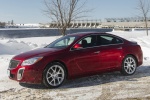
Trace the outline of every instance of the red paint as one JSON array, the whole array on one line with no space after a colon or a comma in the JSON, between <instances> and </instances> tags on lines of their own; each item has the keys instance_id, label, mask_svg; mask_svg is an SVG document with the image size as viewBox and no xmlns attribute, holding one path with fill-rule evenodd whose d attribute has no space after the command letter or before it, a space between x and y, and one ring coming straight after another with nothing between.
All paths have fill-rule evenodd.
<instances>
[{"instance_id":1,"label":"red paint","mask_svg":"<svg viewBox=\"0 0 150 100\"><path fill-rule=\"evenodd\" d=\"M111 34L105 33L80 33L76 34L72 34L67 36L77 36L78 38L71 44L66 48L43 48L35 50L30 51L16 56L12 59L16 60L20 60L20 61L19 65L15 68L13 69L9 69L14 76L14 77L10 79L17 80L17 73L19 68L25 67L24 73L23 74L23 78L18 82L37 83L42 83L42 78L43 72L47 65L52 62L57 61L58 61L64 64L67 70L68 74L67 78L69 79L78 77L91 75L100 73L105 72L113 71L117 71L121 69L121 65L124 58L128 55L133 55L137 60L138 66L142 64L143 62L143 55L141 49L139 45L133 42L131 42L122 38ZM96 35L94 36L100 35L104 35L116 37L122 40L123 42L122 44L102 45L85 48L82 48L82 45L78 44L78 41L84 37L88 36L91 35ZM32 65L28 66L21 66L21 63L25 60L34 57L38 57L36 56L41 56L44 58L43 59L36 63Z\"/></svg>"}]
</instances>

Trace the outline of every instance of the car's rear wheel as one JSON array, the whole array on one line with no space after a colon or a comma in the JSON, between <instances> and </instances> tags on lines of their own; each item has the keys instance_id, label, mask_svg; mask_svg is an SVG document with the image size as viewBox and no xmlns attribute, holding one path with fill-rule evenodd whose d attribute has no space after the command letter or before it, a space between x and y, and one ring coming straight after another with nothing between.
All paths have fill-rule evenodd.
<instances>
[{"instance_id":1,"label":"car's rear wheel","mask_svg":"<svg viewBox=\"0 0 150 100\"><path fill-rule=\"evenodd\" d=\"M63 83L66 79L66 72L65 68L61 63L55 62L51 64L47 66L48 67L44 70L43 77L43 82L46 87L53 88L58 87L63 84Z\"/></svg>"},{"instance_id":2,"label":"car's rear wheel","mask_svg":"<svg viewBox=\"0 0 150 100\"><path fill-rule=\"evenodd\" d=\"M121 72L123 75L131 75L135 73L137 67L137 63L135 58L133 56L129 55L127 56L126 56L122 63L122 67Z\"/></svg>"}]
</instances>

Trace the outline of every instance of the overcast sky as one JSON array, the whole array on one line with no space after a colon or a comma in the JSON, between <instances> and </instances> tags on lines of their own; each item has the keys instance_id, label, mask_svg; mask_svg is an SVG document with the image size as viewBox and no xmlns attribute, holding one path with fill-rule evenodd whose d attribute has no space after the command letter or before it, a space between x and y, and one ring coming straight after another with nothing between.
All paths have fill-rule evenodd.
<instances>
[{"instance_id":1,"label":"overcast sky","mask_svg":"<svg viewBox=\"0 0 150 100\"><path fill-rule=\"evenodd\" d=\"M43 0L0 0L0 21L3 22L7 22L13 20L15 24L16 23L45 23L50 22L50 19L46 16L44 15L42 11L45 7ZM91 9L95 9L90 13L88 14L89 18L87 19L101 19L108 18L129 17L134 17L138 15L137 11L136 10L138 0L88 0L86 7Z\"/></svg>"}]
</instances>

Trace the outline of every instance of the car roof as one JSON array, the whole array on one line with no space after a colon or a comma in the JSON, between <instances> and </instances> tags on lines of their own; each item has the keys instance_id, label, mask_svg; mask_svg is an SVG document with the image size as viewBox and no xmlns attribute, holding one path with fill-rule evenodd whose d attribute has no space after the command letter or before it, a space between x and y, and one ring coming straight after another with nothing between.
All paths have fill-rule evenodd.
<instances>
[{"instance_id":1,"label":"car roof","mask_svg":"<svg viewBox=\"0 0 150 100\"><path fill-rule=\"evenodd\" d=\"M70 36L75 36L84 37L85 36L94 34L95 35L101 35L99 34L105 35L103 34L114 36L120 38L120 39L128 41L128 40L125 39L117 35L112 34L104 32L79 32L75 33L67 34Z\"/></svg>"},{"instance_id":2,"label":"car roof","mask_svg":"<svg viewBox=\"0 0 150 100\"><path fill-rule=\"evenodd\" d=\"M100 32L79 32L75 33L72 33L67 35L78 36L84 36L94 34L108 34L110 33Z\"/></svg>"}]
</instances>

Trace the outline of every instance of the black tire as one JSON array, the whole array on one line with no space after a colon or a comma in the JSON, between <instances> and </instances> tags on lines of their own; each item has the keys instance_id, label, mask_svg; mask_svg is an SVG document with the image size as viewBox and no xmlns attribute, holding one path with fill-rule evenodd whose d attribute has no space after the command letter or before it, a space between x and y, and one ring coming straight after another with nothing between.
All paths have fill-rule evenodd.
<instances>
[{"instance_id":1,"label":"black tire","mask_svg":"<svg viewBox=\"0 0 150 100\"><path fill-rule=\"evenodd\" d=\"M133 56L129 55L127 56L126 56L122 62L121 74L122 73L124 75L133 75L135 72L137 68L137 62L135 58Z\"/></svg>"},{"instance_id":2,"label":"black tire","mask_svg":"<svg viewBox=\"0 0 150 100\"><path fill-rule=\"evenodd\" d=\"M46 68L43 73L43 83L46 87L50 88L54 88L58 87L64 83L66 79L66 72L65 68L62 64L58 62L54 62L54 63L49 64Z\"/></svg>"}]
</instances>

